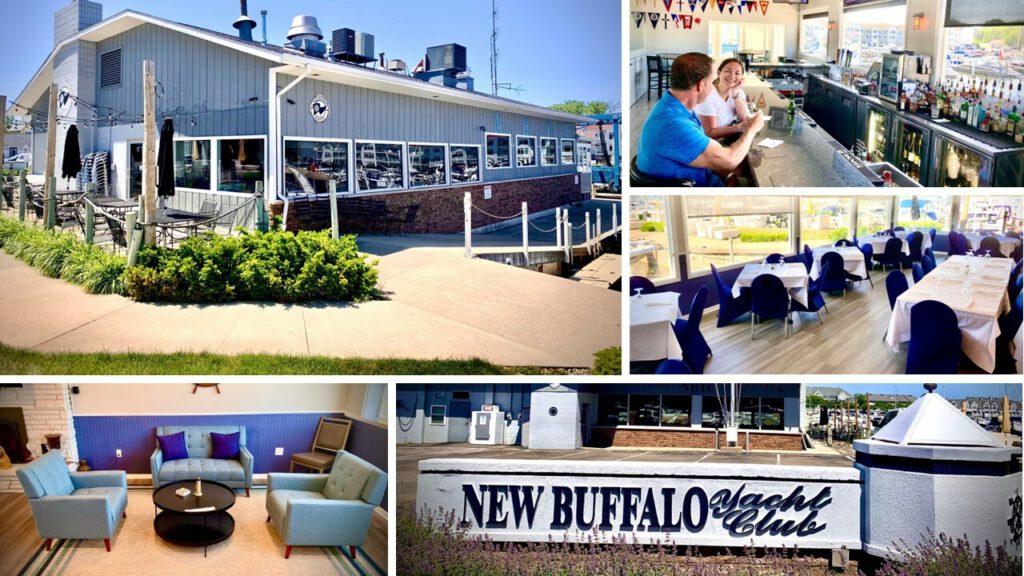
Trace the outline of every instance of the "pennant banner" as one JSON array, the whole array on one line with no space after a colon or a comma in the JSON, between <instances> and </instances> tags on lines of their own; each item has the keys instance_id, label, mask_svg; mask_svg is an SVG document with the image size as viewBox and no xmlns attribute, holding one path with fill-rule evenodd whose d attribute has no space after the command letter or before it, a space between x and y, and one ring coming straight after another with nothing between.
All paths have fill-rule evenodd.
<instances>
[{"instance_id":1,"label":"pennant banner","mask_svg":"<svg viewBox=\"0 0 1024 576\"><path fill-rule=\"evenodd\" d=\"M634 12L632 13L635 23L636 27L639 28L642 24L645 17L645 12Z\"/></svg>"},{"instance_id":2,"label":"pennant banner","mask_svg":"<svg viewBox=\"0 0 1024 576\"><path fill-rule=\"evenodd\" d=\"M660 18L659 14L652 12L647 13L648 19L650 20L653 29L656 29Z\"/></svg>"},{"instance_id":3,"label":"pennant banner","mask_svg":"<svg viewBox=\"0 0 1024 576\"><path fill-rule=\"evenodd\" d=\"M676 1L674 0L663 0L663 3L667 12L671 12L671 10L672 4Z\"/></svg>"},{"instance_id":4,"label":"pennant banner","mask_svg":"<svg viewBox=\"0 0 1024 576\"><path fill-rule=\"evenodd\" d=\"M760 3L761 10L763 15L766 15L767 9L769 5L769 1L767 0L760 0L759 5Z\"/></svg>"},{"instance_id":5,"label":"pennant banner","mask_svg":"<svg viewBox=\"0 0 1024 576\"><path fill-rule=\"evenodd\" d=\"M706 9L707 4L708 5L709 0L702 0L701 6L701 10L703 13Z\"/></svg>"},{"instance_id":6,"label":"pennant banner","mask_svg":"<svg viewBox=\"0 0 1024 576\"><path fill-rule=\"evenodd\" d=\"M683 24L684 29L691 29L693 24L694 17L691 15L682 15L681 17Z\"/></svg>"},{"instance_id":7,"label":"pennant banner","mask_svg":"<svg viewBox=\"0 0 1024 576\"><path fill-rule=\"evenodd\" d=\"M688 2L690 9L691 13L693 13L694 12L696 8L697 0L688 0Z\"/></svg>"},{"instance_id":8,"label":"pennant banner","mask_svg":"<svg viewBox=\"0 0 1024 576\"><path fill-rule=\"evenodd\" d=\"M717 4L719 8L720 13L724 13L725 3L726 5L726 0L717 0Z\"/></svg>"}]
</instances>

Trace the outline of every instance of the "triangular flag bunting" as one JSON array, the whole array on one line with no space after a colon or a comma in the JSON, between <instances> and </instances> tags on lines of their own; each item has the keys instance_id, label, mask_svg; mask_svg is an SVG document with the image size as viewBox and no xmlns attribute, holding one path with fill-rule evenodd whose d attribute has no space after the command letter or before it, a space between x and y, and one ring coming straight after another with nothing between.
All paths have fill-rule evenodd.
<instances>
[{"instance_id":1,"label":"triangular flag bunting","mask_svg":"<svg viewBox=\"0 0 1024 576\"><path fill-rule=\"evenodd\" d=\"M696 8L697 0L688 0L689 6L692 14L694 12Z\"/></svg>"},{"instance_id":2,"label":"triangular flag bunting","mask_svg":"<svg viewBox=\"0 0 1024 576\"><path fill-rule=\"evenodd\" d=\"M724 13L724 11L726 0L717 0L717 4L719 8L720 13Z\"/></svg>"},{"instance_id":3,"label":"triangular flag bunting","mask_svg":"<svg viewBox=\"0 0 1024 576\"><path fill-rule=\"evenodd\" d=\"M747 9L748 13L750 13L756 4L756 0L747 0L749 1L745 2Z\"/></svg>"},{"instance_id":4,"label":"triangular flag bunting","mask_svg":"<svg viewBox=\"0 0 1024 576\"><path fill-rule=\"evenodd\" d=\"M679 25L678 19L679 15L675 14L671 14L671 17L673 22L676 26L678 29Z\"/></svg>"},{"instance_id":5,"label":"triangular flag bunting","mask_svg":"<svg viewBox=\"0 0 1024 576\"><path fill-rule=\"evenodd\" d=\"M663 3L667 12L671 12L671 7L675 0L663 0Z\"/></svg>"},{"instance_id":6,"label":"triangular flag bunting","mask_svg":"<svg viewBox=\"0 0 1024 576\"><path fill-rule=\"evenodd\" d=\"M660 18L659 14L652 12L646 13L652 25L652 28L656 29Z\"/></svg>"},{"instance_id":7,"label":"triangular flag bunting","mask_svg":"<svg viewBox=\"0 0 1024 576\"><path fill-rule=\"evenodd\" d=\"M702 0L701 5L701 9L703 13L706 9L707 4L708 5L709 0Z\"/></svg>"},{"instance_id":8,"label":"triangular flag bunting","mask_svg":"<svg viewBox=\"0 0 1024 576\"><path fill-rule=\"evenodd\" d=\"M644 12L633 12L632 14L637 28L640 28L645 17Z\"/></svg>"},{"instance_id":9,"label":"triangular flag bunting","mask_svg":"<svg viewBox=\"0 0 1024 576\"><path fill-rule=\"evenodd\" d=\"M734 10L734 8L733 6L729 6L728 9L729 13L732 14L733 14Z\"/></svg>"},{"instance_id":10,"label":"triangular flag bunting","mask_svg":"<svg viewBox=\"0 0 1024 576\"><path fill-rule=\"evenodd\" d=\"M691 29L693 23L694 17L691 15L683 15L682 17L684 29Z\"/></svg>"},{"instance_id":11,"label":"triangular flag bunting","mask_svg":"<svg viewBox=\"0 0 1024 576\"><path fill-rule=\"evenodd\" d=\"M767 9L769 4L769 0L760 0L760 2L759 2L762 12L763 15L766 15Z\"/></svg>"}]
</instances>

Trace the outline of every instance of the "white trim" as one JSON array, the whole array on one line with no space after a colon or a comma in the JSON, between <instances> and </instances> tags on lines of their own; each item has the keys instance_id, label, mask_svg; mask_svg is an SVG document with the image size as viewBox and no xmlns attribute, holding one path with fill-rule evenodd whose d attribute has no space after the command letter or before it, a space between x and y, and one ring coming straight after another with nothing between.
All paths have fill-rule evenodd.
<instances>
[{"instance_id":1,"label":"white trim","mask_svg":"<svg viewBox=\"0 0 1024 576\"><path fill-rule=\"evenodd\" d=\"M347 155L347 189L343 190L336 190L340 194L353 194L355 190L354 153L354 141L350 138L330 138L282 136L282 143L280 161L283 177L285 175L286 169L285 165L286 157L285 152L289 141L301 142L326 143L343 143L348 146ZM282 178L282 194L288 195L289 191L284 189L285 178ZM317 193L317 197L325 197L329 195L329 193Z\"/></svg>"},{"instance_id":2,"label":"white trim","mask_svg":"<svg viewBox=\"0 0 1024 576\"><path fill-rule=\"evenodd\" d=\"M481 164L485 161L481 144L467 144L453 143L449 145L449 155L451 154L451 148L455 147L464 148L475 148L477 151L477 165L476 180L461 182L453 182L449 173L449 186L460 186L473 185L482 182L482 168ZM451 159L449 156L449 168L451 167Z\"/></svg>"},{"instance_id":3,"label":"white trim","mask_svg":"<svg viewBox=\"0 0 1024 576\"><path fill-rule=\"evenodd\" d=\"M447 418L448 420L447 411L447 404L431 404L427 416L427 424L431 426L443 426L447 425ZM443 410L442 423L437 423L433 422L433 409L436 407L441 407Z\"/></svg>"},{"instance_id":4,"label":"white trim","mask_svg":"<svg viewBox=\"0 0 1024 576\"><path fill-rule=\"evenodd\" d=\"M539 166L539 157L538 136L524 135L517 134L515 137L516 143L516 164L517 168L526 168ZM533 154L533 164L528 164L520 165L518 156L519 140L520 138L527 139L531 139L533 142L532 146Z\"/></svg>"},{"instance_id":5,"label":"white trim","mask_svg":"<svg viewBox=\"0 0 1024 576\"><path fill-rule=\"evenodd\" d=\"M559 165L565 166L566 165L576 165L576 139L572 138L560 138L559 157ZM569 162L566 162L563 157L563 149L566 142L572 143L572 152L573 156Z\"/></svg>"},{"instance_id":6,"label":"white trim","mask_svg":"<svg viewBox=\"0 0 1024 576\"><path fill-rule=\"evenodd\" d=\"M355 194L363 194L369 192L377 192L407 190L409 182L408 175L407 157L408 157L407 143L400 141L391 141L364 139L355 139L353 152L354 160L358 169L358 144L371 144L400 145L402 157L401 160L403 184L401 187L395 187L366 190L360 190L358 183L358 175L354 170L353 174L355 178Z\"/></svg>"},{"instance_id":7,"label":"white trim","mask_svg":"<svg viewBox=\"0 0 1024 576\"><path fill-rule=\"evenodd\" d=\"M449 150L449 145L445 143L435 142L406 142L406 149L407 153L405 161L406 167L406 173L410 175L406 183L409 190L419 190L427 188L437 188L443 186L450 186L451 178ZM419 186L414 186L411 179L411 152L410 148L414 146L427 147L441 147L444 149L443 158L445 173L445 181L443 185L436 184Z\"/></svg>"},{"instance_id":8,"label":"white trim","mask_svg":"<svg viewBox=\"0 0 1024 576\"><path fill-rule=\"evenodd\" d=\"M513 155L512 134L508 133L504 133L484 132L484 166L488 171L493 170L511 170L514 166L512 162ZM509 165L507 166L500 166L492 167L488 164L487 159L489 155L488 146L488 136L508 137Z\"/></svg>"},{"instance_id":9,"label":"white trim","mask_svg":"<svg viewBox=\"0 0 1024 576\"><path fill-rule=\"evenodd\" d=\"M555 137L540 137L541 147L540 146L541 158L541 166L560 166L560 151L559 138ZM555 142L555 163L549 163L545 161L543 151L543 144L546 140Z\"/></svg>"}]
</instances>

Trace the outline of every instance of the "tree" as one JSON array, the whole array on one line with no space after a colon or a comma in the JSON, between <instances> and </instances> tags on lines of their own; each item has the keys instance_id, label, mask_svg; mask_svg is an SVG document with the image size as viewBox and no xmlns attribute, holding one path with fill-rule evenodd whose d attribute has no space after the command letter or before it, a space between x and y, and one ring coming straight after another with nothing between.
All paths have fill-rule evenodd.
<instances>
[{"instance_id":1,"label":"tree","mask_svg":"<svg viewBox=\"0 0 1024 576\"><path fill-rule=\"evenodd\" d=\"M5 127L5 131L10 131L14 125L14 120L13 116L5 115L4 121Z\"/></svg>"},{"instance_id":2,"label":"tree","mask_svg":"<svg viewBox=\"0 0 1024 576\"><path fill-rule=\"evenodd\" d=\"M609 102L597 101L584 102L580 100L566 100L565 102L553 105L549 108L556 110L572 114L581 115L590 115L603 114L607 113L610 107Z\"/></svg>"}]
</instances>

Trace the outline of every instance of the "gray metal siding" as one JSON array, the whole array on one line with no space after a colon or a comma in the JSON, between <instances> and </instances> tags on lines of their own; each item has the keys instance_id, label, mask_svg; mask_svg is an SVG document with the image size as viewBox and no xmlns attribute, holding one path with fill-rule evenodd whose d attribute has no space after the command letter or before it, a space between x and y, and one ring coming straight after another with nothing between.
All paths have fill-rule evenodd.
<instances>
[{"instance_id":1,"label":"gray metal siding","mask_svg":"<svg viewBox=\"0 0 1024 576\"><path fill-rule=\"evenodd\" d=\"M285 95L297 103L293 105L284 102L282 106L282 131L284 136L387 141L481 145L481 163L485 155L485 131L512 135L512 169L484 170L484 181L498 181L576 173L576 165L541 166L520 168L515 165L515 139L516 135L537 136L538 156L541 137L576 138L575 124L467 106L317 80L305 80ZM323 123L316 123L307 109L316 95L324 95L331 107L330 117ZM282 75L278 77L279 89L286 86L295 78Z\"/></svg>"},{"instance_id":2,"label":"gray metal siding","mask_svg":"<svg viewBox=\"0 0 1024 576\"><path fill-rule=\"evenodd\" d=\"M193 136L266 135L268 120L268 77L269 61L157 26L146 24L97 44L96 56L118 48L122 49L123 74L121 86L109 88L96 87L98 104L124 112L128 121L142 117L142 62L147 59L155 60L157 78L164 92L157 100L158 126L167 114L176 114L175 127L179 134ZM253 97L259 99L254 104L248 101ZM196 126L190 126L194 116Z\"/></svg>"}]
</instances>

